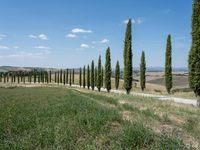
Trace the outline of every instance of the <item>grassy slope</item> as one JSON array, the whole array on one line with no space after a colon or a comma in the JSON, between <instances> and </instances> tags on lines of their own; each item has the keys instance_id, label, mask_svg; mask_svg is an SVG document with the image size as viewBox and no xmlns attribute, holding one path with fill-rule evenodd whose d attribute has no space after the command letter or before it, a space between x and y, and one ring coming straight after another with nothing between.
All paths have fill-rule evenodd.
<instances>
[{"instance_id":1,"label":"grassy slope","mask_svg":"<svg viewBox=\"0 0 200 150\"><path fill-rule=\"evenodd\" d=\"M184 145L192 144L196 148L200 140L199 118L200 112L198 109L188 106L180 105L168 102L162 102L150 99L121 95L91 92L84 90L79 91L71 89L57 88L18 88L10 89L0 88L0 149L126 149L135 149L134 147L146 149L160 149L157 147L162 147L166 149L169 147L179 149L183 149Z\"/></svg>"}]
</instances>

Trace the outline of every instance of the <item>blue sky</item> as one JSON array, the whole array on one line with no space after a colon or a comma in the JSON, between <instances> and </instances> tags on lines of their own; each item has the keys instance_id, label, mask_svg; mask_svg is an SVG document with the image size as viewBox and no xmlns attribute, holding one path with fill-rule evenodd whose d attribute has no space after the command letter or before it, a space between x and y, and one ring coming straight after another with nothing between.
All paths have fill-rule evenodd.
<instances>
[{"instance_id":1,"label":"blue sky","mask_svg":"<svg viewBox=\"0 0 200 150\"><path fill-rule=\"evenodd\" d=\"M132 18L133 26L133 67L139 67L141 51L144 50L146 54L146 61L148 67L164 66L166 41L167 35L170 33L172 37L173 57L173 67L187 67L188 52L191 44L191 28L192 0L114 0L54 0L0 0L0 65L24 66L47 67L57 67L61 68L72 67L79 67L84 65L90 63L92 59L97 60L99 54L102 55L102 61L104 64L105 51L109 45L111 49L112 65L114 67L118 59L123 68L123 44L126 25L125 23L128 18Z\"/></svg>"}]
</instances>

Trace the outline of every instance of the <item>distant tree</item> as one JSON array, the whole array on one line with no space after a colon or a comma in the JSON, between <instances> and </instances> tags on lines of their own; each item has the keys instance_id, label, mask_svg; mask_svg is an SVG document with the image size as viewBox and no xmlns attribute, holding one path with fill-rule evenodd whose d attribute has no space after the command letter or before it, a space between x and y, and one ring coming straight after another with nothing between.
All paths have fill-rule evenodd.
<instances>
[{"instance_id":1,"label":"distant tree","mask_svg":"<svg viewBox=\"0 0 200 150\"><path fill-rule=\"evenodd\" d=\"M98 83L96 82L98 82L97 77L98 74L97 67L95 67L95 72L94 77L95 75L95 83L94 81L95 85L96 87Z\"/></svg>"},{"instance_id":2,"label":"distant tree","mask_svg":"<svg viewBox=\"0 0 200 150\"><path fill-rule=\"evenodd\" d=\"M115 71L115 88L118 89L119 87L120 71L119 61L117 61Z\"/></svg>"},{"instance_id":3,"label":"distant tree","mask_svg":"<svg viewBox=\"0 0 200 150\"><path fill-rule=\"evenodd\" d=\"M51 83L52 78L51 69L49 72L49 82Z\"/></svg>"},{"instance_id":4,"label":"distant tree","mask_svg":"<svg viewBox=\"0 0 200 150\"><path fill-rule=\"evenodd\" d=\"M128 21L126 30L124 46L124 88L126 89L126 93L129 94L132 88L132 80L133 82L132 74L133 70L132 69L132 32L131 25L132 27L131 23L132 25L130 18L129 21Z\"/></svg>"},{"instance_id":5,"label":"distant tree","mask_svg":"<svg viewBox=\"0 0 200 150\"><path fill-rule=\"evenodd\" d=\"M168 35L167 42L166 52L165 69L165 85L168 93L170 93L170 92L172 88L173 83L172 82L172 53L171 55L172 51L171 40L171 35Z\"/></svg>"},{"instance_id":6,"label":"distant tree","mask_svg":"<svg viewBox=\"0 0 200 150\"><path fill-rule=\"evenodd\" d=\"M69 70L67 68L66 77L66 82L68 85L68 78Z\"/></svg>"},{"instance_id":7,"label":"distant tree","mask_svg":"<svg viewBox=\"0 0 200 150\"><path fill-rule=\"evenodd\" d=\"M110 92L111 88L111 59L110 52L110 48L108 47L106 51L105 66L105 87L107 90L107 92Z\"/></svg>"},{"instance_id":8,"label":"distant tree","mask_svg":"<svg viewBox=\"0 0 200 150\"><path fill-rule=\"evenodd\" d=\"M63 76L64 81L63 82L65 86L66 83L66 71L64 71L64 78Z\"/></svg>"},{"instance_id":9,"label":"distant tree","mask_svg":"<svg viewBox=\"0 0 200 150\"><path fill-rule=\"evenodd\" d=\"M145 53L146 52L142 51L141 61L140 68L140 85L143 92L146 87L146 64L145 57Z\"/></svg>"},{"instance_id":10,"label":"distant tree","mask_svg":"<svg viewBox=\"0 0 200 150\"><path fill-rule=\"evenodd\" d=\"M55 72L55 80L54 78L56 84L57 82L57 72Z\"/></svg>"},{"instance_id":11,"label":"distant tree","mask_svg":"<svg viewBox=\"0 0 200 150\"><path fill-rule=\"evenodd\" d=\"M60 72L58 70L57 77L57 82L59 85L60 81Z\"/></svg>"},{"instance_id":12,"label":"distant tree","mask_svg":"<svg viewBox=\"0 0 200 150\"><path fill-rule=\"evenodd\" d=\"M87 71L87 86L89 90L90 88L90 68L88 64Z\"/></svg>"},{"instance_id":13,"label":"distant tree","mask_svg":"<svg viewBox=\"0 0 200 150\"><path fill-rule=\"evenodd\" d=\"M188 69L189 67L189 84L191 88L194 92L197 98L197 106L200 107L200 0L193 0L193 6L192 23L192 45L189 54Z\"/></svg>"},{"instance_id":14,"label":"distant tree","mask_svg":"<svg viewBox=\"0 0 200 150\"><path fill-rule=\"evenodd\" d=\"M95 84L94 70L94 61L92 59L91 68L91 86L92 90L94 90Z\"/></svg>"},{"instance_id":15,"label":"distant tree","mask_svg":"<svg viewBox=\"0 0 200 150\"><path fill-rule=\"evenodd\" d=\"M104 69L102 65L101 76L101 87L105 86L104 85Z\"/></svg>"},{"instance_id":16,"label":"distant tree","mask_svg":"<svg viewBox=\"0 0 200 150\"><path fill-rule=\"evenodd\" d=\"M85 67L84 65L83 72L83 88L85 88L86 84L86 75L85 77L86 73Z\"/></svg>"},{"instance_id":17,"label":"distant tree","mask_svg":"<svg viewBox=\"0 0 200 150\"><path fill-rule=\"evenodd\" d=\"M101 63L101 56L99 56L98 64L98 68L97 79L97 86L99 93L101 89L101 79L102 81L101 74L102 76L101 71L102 68Z\"/></svg>"},{"instance_id":18,"label":"distant tree","mask_svg":"<svg viewBox=\"0 0 200 150\"><path fill-rule=\"evenodd\" d=\"M73 68L73 73L71 74L73 74L72 78L72 82L74 85L74 81L75 73Z\"/></svg>"},{"instance_id":19,"label":"distant tree","mask_svg":"<svg viewBox=\"0 0 200 150\"><path fill-rule=\"evenodd\" d=\"M79 84L81 88L82 85L82 68L80 66L79 75Z\"/></svg>"},{"instance_id":20,"label":"distant tree","mask_svg":"<svg viewBox=\"0 0 200 150\"><path fill-rule=\"evenodd\" d=\"M63 72L61 68L60 73L60 82L62 85L63 81Z\"/></svg>"},{"instance_id":21,"label":"distant tree","mask_svg":"<svg viewBox=\"0 0 200 150\"><path fill-rule=\"evenodd\" d=\"M71 73L72 74L70 69L70 74L69 83L70 87L72 84L72 78L71 75L72 77Z\"/></svg>"}]
</instances>

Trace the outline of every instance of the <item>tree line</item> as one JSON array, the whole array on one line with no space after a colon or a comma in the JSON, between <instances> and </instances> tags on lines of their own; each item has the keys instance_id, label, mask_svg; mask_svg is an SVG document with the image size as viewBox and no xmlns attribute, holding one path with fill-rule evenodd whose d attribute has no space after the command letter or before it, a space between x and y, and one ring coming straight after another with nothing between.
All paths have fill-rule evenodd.
<instances>
[{"instance_id":1,"label":"tree line","mask_svg":"<svg viewBox=\"0 0 200 150\"><path fill-rule=\"evenodd\" d=\"M112 76L111 59L110 47L108 47L106 51L105 60L105 65L103 68L101 60L101 54L99 57L98 62L96 67L94 63L94 59L90 64L79 69L79 84L81 87L90 89L94 90L95 86L100 92L102 87L106 88L108 93L110 92L112 83L111 78ZM192 26L192 45L189 54L188 66L189 70L189 86L192 88L198 99L197 105L200 106L200 0L193 0ZM133 68L132 55L133 57L132 48L132 24L130 18L126 27L123 56L124 57L123 80L123 86L127 94L129 94L132 88L133 80ZM0 73L0 82L9 82L9 78L13 84L14 82L21 83L19 82L50 83L53 81L52 76L52 71L32 71L28 72L24 71L19 71L15 72ZM165 60L165 81L166 91L170 94L173 86L172 65L172 47L171 36L170 33L167 37L166 45ZM75 69L66 69L64 70L54 71L54 82L58 84L68 84L71 86L75 81ZM146 87L146 66L145 53L143 50L141 55L140 72L140 87L143 92ZM120 81L120 66L119 61L117 61L114 74L115 82L115 88L118 89Z\"/></svg>"}]
</instances>

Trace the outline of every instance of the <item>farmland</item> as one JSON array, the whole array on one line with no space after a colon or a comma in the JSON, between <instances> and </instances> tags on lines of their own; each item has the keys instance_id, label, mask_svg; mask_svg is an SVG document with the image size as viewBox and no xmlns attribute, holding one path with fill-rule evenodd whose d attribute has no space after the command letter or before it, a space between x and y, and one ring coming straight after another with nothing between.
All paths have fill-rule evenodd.
<instances>
[{"instance_id":1,"label":"farmland","mask_svg":"<svg viewBox=\"0 0 200 150\"><path fill-rule=\"evenodd\" d=\"M92 92L84 89L71 89L59 87L46 87L41 88L37 87L33 88L14 87L10 87L0 89L0 136L0 149L76 149L131 149L138 148L147 149L171 148L181 149L186 148L198 148L200 138L198 134L200 130L199 125L200 121L198 116L200 115L199 109L189 106L176 104L171 102L162 102L154 99L123 95Z\"/></svg>"}]
</instances>

